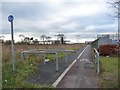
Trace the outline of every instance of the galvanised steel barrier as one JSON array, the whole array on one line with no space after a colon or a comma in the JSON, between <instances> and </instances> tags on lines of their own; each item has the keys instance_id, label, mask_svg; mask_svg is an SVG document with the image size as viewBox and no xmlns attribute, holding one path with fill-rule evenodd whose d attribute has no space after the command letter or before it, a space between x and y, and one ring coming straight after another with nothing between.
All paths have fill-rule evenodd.
<instances>
[{"instance_id":1,"label":"galvanised steel barrier","mask_svg":"<svg viewBox=\"0 0 120 90\"><path fill-rule=\"evenodd\" d=\"M100 69L100 64L99 57L99 53L94 47L94 53L95 63L97 66L97 72L99 75Z\"/></svg>"},{"instance_id":2,"label":"galvanised steel barrier","mask_svg":"<svg viewBox=\"0 0 120 90\"><path fill-rule=\"evenodd\" d=\"M24 60L25 54L38 54L39 58L41 53L42 54L44 55L44 66L46 63L46 54L56 54L56 71L58 71L58 52L76 52L75 50L67 50L63 49L59 50L60 49L57 50L53 49L55 50L51 49L35 49L31 50L23 51L21 53L21 62L25 61ZM67 53L66 54L66 63L67 61Z\"/></svg>"}]
</instances>

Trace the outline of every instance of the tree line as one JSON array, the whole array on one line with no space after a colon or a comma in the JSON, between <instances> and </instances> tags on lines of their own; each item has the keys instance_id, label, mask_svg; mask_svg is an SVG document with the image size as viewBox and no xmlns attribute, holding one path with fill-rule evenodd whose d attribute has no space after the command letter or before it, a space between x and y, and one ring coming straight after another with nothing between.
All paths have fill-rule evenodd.
<instances>
[{"instance_id":1,"label":"tree line","mask_svg":"<svg viewBox=\"0 0 120 90\"><path fill-rule=\"evenodd\" d=\"M27 37L23 34L20 34L19 36L21 39L22 40L16 43L17 44L45 44L43 45L48 44L65 44L65 38L66 38L64 34L61 34L55 35L57 38L57 40L52 40L51 41L52 37L45 35L44 34L40 36L40 40L36 39L33 38L35 37ZM0 42L3 43L7 44L11 44L11 40L8 40L4 41L4 36L0 36Z\"/></svg>"}]
</instances>

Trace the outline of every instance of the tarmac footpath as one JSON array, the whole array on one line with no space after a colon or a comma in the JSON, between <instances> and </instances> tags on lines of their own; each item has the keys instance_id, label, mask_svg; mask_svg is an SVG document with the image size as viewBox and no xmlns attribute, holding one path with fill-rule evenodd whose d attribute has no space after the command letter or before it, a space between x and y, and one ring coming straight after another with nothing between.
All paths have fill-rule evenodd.
<instances>
[{"instance_id":1,"label":"tarmac footpath","mask_svg":"<svg viewBox=\"0 0 120 90\"><path fill-rule=\"evenodd\" d=\"M74 62L74 61L79 55L83 50L85 47L82 47L78 50L75 51L77 52L73 52L67 55L67 63L66 60L66 56L58 60L58 68L59 66L57 73L56 70L56 62L54 61L47 62L44 66L44 62L40 63L42 62L39 63L39 61L37 67L38 67L36 73L33 73L35 74L29 76L27 79L28 82L30 83L44 85L52 85L54 83L56 84L54 85L58 84L54 82L59 78L60 75L61 77L61 75L72 62Z\"/></svg>"},{"instance_id":2,"label":"tarmac footpath","mask_svg":"<svg viewBox=\"0 0 120 90\"><path fill-rule=\"evenodd\" d=\"M56 87L59 88L98 88L98 79L96 71L92 62L92 52L91 47L92 46L88 45L82 54L77 60L76 62L67 73L59 83Z\"/></svg>"}]
</instances>

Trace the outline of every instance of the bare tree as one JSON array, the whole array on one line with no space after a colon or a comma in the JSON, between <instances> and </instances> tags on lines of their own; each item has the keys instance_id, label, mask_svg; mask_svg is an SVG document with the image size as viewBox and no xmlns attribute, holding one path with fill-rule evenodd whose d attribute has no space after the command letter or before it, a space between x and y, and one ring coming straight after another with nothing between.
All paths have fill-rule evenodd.
<instances>
[{"instance_id":1,"label":"bare tree","mask_svg":"<svg viewBox=\"0 0 120 90\"><path fill-rule=\"evenodd\" d=\"M30 40L30 45L33 41L33 37L31 37Z\"/></svg>"},{"instance_id":2,"label":"bare tree","mask_svg":"<svg viewBox=\"0 0 120 90\"><path fill-rule=\"evenodd\" d=\"M52 38L50 36L46 36L46 40L48 40Z\"/></svg>"},{"instance_id":3,"label":"bare tree","mask_svg":"<svg viewBox=\"0 0 120 90\"><path fill-rule=\"evenodd\" d=\"M50 39L53 37L47 36L46 37L47 42L50 42Z\"/></svg>"},{"instance_id":4,"label":"bare tree","mask_svg":"<svg viewBox=\"0 0 120 90\"><path fill-rule=\"evenodd\" d=\"M4 43L4 40L5 36L0 36L0 42L3 43Z\"/></svg>"},{"instance_id":5,"label":"bare tree","mask_svg":"<svg viewBox=\"0 0 120 90\"><path fill-rule=\"evenodd\" d=\"M38 39L34 39L36 40L33 40L34 45L35 44L39 44L39 43Z\"/></svg>"},{"instance_id":6,"label":"bare tree","mask_svg":"<svg viewBox=\"0 0 120 90\"><path fill-rule=\"evenodd\" d=\"M60 39L61 44L64 44L65 35L63 34L59 34L57 35L58 39L59 41Z\"/></svg>"},{"instance_id":7,"label":"bare tree","mask_svg":"<svg viewBox=\"0 0 120 90\"><path fill-rule=\"evenodd\" d=\"M109 16L115 17L113 18L118 19L118 46L120 43L120 0L108 0L107 4L108 2L110 4L112 9L114 9L114 16L113 14Z\"/></svg>"},{"instance_id":8,"label":"bare tree","mask_svg":"<svg viewBox=\"0 0 120 90\"><path fill-rule=\"evenodd\" d=\"M41 37L40 37L42 40L44 45L45 45L45 41L46 35L41 35Z\"/></svg>"},{"instance_id":9,"label":"bare tree","mask_svg":"<svg viewBox=\"0 0 120 90\"><path fill-rule=\"evenodd\" d=\"M19 36L21 39L21 41L22 43L25 37L23 34L20 34Z\"/></svg>"},{"instance_id":10,"label":"bare tree","mask_svg":"<svg viewBox=\"0 0 120 90\"><path fill-rule=\"evenodd\" d=\"M24 41L26 44L30 44L30 38L29 37L25 37L24 40Z\"/></svg>"},{"instance_id":11,"label":"bare tree","mask_svg":"<svg viewBox=\"0 0 120 90\"><path fill-rule=\"evenodd\" d=\"M120 0L108 0L107 3L111 6L109 8L113 9L113 10L112 14L108 14L111 16L118 19L119 17L120 19Z\"/></svg>"}]
</instances>

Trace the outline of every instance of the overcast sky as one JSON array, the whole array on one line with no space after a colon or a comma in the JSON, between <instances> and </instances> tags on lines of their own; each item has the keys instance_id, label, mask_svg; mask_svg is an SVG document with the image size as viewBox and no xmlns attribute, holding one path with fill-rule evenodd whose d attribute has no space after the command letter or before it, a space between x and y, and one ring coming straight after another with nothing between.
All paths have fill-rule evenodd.
<instances>
[{"instance_id":1,"label":"overcast sky","mask_svg":"<svg viewBox=\"0 0 120 90\"><path fill-rule=\"evenodd\" d=\"M2 3L2 12L1 10L2 16L2 35L6 36L5 37L5 39L11 39L10 33L11 35L10 28L10 23L7 19L9 15L13 15L14 17L14 38L16 41L21 40L19 36L20 34L24 34L25 36L34 37L35 40L37 38L39 41L42 34L53 37L54 40L55 38L54 34L55 35L61 33L63 33L66 37L67 40L71 40L71 42L76 42L76 35L80 35L79 40L79 42L83 42L86 41L93 40L96 38L97 34L112 33L116 33L117 31L117 20L113 19L113 18L108 16L107 13L108 15L110 11L109 6L106 2L106 0L21 0L16 2L16 0L3 0Z\"/></svg>"}]
</instances>

